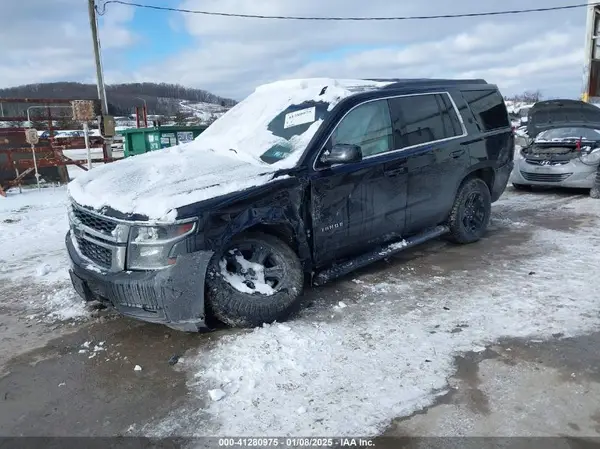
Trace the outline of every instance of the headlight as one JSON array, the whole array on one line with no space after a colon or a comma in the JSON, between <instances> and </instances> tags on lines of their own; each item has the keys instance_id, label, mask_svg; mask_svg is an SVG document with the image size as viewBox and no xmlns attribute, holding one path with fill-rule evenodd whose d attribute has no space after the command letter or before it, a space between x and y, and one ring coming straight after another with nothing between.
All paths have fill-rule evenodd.
<instances>
[{"instance_id":1,"label":"headlight","mask_svg":"<svg viewBox=\"0 0 600 449\"><path fill-rule=\"evenodd\" d=\"M175 263L176 253L181 241L196 230L196 222L190 222L186 223L163 226L134 226L131 230L127 254L127 268L135 270L148 270L164 268Z\"/></svg>"},{"instance_id":2,"label":"headlight","mask_svg":"<svg viewBox=\"0 0 600 449\"><path fill-rule=\"evenodd\" d=\"M582 162L589 165L593 165L599 163L600 163L600 149L595 149L590 153L586 155L582 155L580 158Z\"/></svg>"}]
</instances>

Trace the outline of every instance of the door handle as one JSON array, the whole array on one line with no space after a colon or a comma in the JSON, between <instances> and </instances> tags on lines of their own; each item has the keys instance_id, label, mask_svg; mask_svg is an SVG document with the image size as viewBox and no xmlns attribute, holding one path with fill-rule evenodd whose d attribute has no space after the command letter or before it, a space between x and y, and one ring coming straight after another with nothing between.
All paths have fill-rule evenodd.
<instances>
[{"instance_id":1,"label":"door handle","mask_svg":"<svg viewBox=\"0 0 600 449\"><path fill-rule=\"evenodd\" d=\"M461 150L457 150L452 152L451 154L452 158L458 158L464 154L466 150L462 149Z\"/></svg>"},{"instance_id":2,"label":"door handle","mask_svg":"<svg viewBox=\"0 0 600 449\"><path fill-rule=\"evenodd\" d=\"M393 169L385 170L385 175L388 176L392 177L393 176L397 176L402 174L406 174L408 172L408 168L405 166L396 168Z\"/></svg>"}]
</instances>

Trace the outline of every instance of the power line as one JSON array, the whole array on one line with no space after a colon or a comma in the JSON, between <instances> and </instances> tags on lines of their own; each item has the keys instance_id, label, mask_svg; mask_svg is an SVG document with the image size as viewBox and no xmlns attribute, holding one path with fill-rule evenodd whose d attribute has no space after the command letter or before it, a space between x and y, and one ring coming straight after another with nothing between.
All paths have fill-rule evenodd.
<instances>
[{"instance_id":1,"label":"power line","mask_svg":"<svg viewBox=\"0 0 600 449\"><path fill-rule=\"evenodd\" d=\"M98 15L104 15L106 11L106 6L110 4L117 4L162 11L166 11L224 17L254 19L293 20L322 21L397 21L420 20L465 18L488 16L513 15L520 14L567 10L583 8L590 6L600 6L600 3L590 4L586 3L570 5L514 10L453 14L422 16L373 17L324 17L302 16L288 16L245 14L218 12L177 8L143 4L122 0L107 0L103 5L102 12L97 8Z\"/></svg>"}]
</instances>

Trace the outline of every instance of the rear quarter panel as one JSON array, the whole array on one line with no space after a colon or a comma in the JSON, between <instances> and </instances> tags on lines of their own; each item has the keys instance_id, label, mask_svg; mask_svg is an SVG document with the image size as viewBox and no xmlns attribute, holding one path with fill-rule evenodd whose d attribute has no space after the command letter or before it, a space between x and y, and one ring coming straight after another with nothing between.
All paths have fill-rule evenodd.
<instances>
[{"instance_id":1,"label":"rear quarter panel","mask_svg":"<svg viewBox=\"0 0 600 449\"><path fill-rule=\"evenodd\" d=\"M501 194L505 187L511 170L511 165L514 158L514 134L510 125L496 130L486 131L481 128L472 110L460 91L455 91L454 97L469 134L467 141L470 160L465 177L474 172L484 169L490 169L494 172L491 181L493 201ZM508 170L508 174L504 173Z\"/></svg>"}]
</instances>

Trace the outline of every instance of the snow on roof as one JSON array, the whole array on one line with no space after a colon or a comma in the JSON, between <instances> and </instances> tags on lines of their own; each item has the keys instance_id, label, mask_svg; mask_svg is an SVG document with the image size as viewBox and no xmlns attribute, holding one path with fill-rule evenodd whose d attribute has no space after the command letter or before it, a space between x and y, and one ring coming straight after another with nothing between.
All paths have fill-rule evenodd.
<instances>
[{"instance_id":1,"label":"snow on roof","mask_svg":"<svg viewBox=\"0 0 600 449\"><path fill-rule=\"evenodd\" d=\"M278 170L295 166L323 121L315 118L302 124L313 123L302 133L294 136L287 140L272 133L268 128L273 119L292 106L314 101L327 103L329 111L344 98L360 91L377 89L390 83L359 80L337 80L325 78L280 81L258 87L252 94L218 119L192 142L132 157L96 168L80 176L69 184L69 194L77 203L99 210L107 206L126 214L138 214L146 216L151 220L171 221L177 217L172 211L179 207L267 183L273 180L272 174ZM275 145L283 143L290 147L289 155L276 163L268 164L259 157Z\"/></svg>"}]
</instances>

